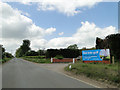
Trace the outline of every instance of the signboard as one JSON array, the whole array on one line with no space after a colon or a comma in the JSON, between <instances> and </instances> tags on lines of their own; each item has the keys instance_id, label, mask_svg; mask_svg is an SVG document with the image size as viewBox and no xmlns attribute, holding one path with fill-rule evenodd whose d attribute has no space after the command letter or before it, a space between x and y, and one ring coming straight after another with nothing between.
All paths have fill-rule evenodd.
<instances>
[{"instance_id":1,"label":"signboard","mask_svg":"<svg viewBox=\"0 0 120 90\"><path fill-rule=\"evenodd\" d=\"M85 61L96 61L109 60L110 58L110 53L109 49L99 49L95 50L83 50L82 53L82 60Z\"/></svg>"}]
</instances>

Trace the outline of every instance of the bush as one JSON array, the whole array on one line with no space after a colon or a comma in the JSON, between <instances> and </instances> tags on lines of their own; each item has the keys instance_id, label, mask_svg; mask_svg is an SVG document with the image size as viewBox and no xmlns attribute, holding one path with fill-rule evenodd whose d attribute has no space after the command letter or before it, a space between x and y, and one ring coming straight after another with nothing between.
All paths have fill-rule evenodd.
<instances>
[{"instance_id":1,"label":"bush","mask_svg":"<svg viewBox=\"0 0 120 90\"><path fill-rule=\"evenodd\" d=\"M57 55L61 55L65 58L75 58L79 56L80 54L79 50L78 49L72 50L74 49L47 49L46 57L51 58L51 57L55 57Z\"/></svg>"},{"instance_id":2,"label":"bush","mask_svg":"<svg viewBox=\"0 0 120 90\"><path fill-rule=\"evenodd\" d=\"M26 57L21 57L25 60L26 60L37 63L51 63L50 60L51 59L46 59L45 56L24 56ZM41 57L42 57L42 58L41 59Z\"/></svg>"},{"instance_id":3,"label":"bush","mask_svg":"<svg viewBox=\"0 0 120 90\"><path fill-rule=\"evenodd\" d=\"M11 53L5 52L4 55L4 57L9 58L13 58L14 57Z\"/></svg>"},{"instance_id":4,"label":"bush","mask_svg":"<svg viewBox=\"0 0 120 90\"><path fill-rule=\"evenodd\" d=\"M4 63L12 59L13 58L3 58L5 59L1 59L0 62L0 64L2 60L2 63Z\"/></svg>"},{"instance_id":5,"label":"bush","mask_svg":"<svg viewBox=\"0 0 120 90\"><path fill-rule=\"evenodd\" d=\"M58 59L62 59L65 58L61 55L56 55L55 58Z\"/></svg>"},{"instance_id":6,"label":"bush","mask_svg":"<svg viewBox=\"0 0 120 90\"><path fill-rule=\"evenodd\" d=\"M28 58L39 59L45 58L45 56L25 56L23 57Z\"/></svg>"},{"instance_id":7,"label":"bush","mask_svg":"<svg viewBox=\"0 0 120 90\"><path fill-rule=\"evenodd\" d=\"M118 76L115 77L114 78L113 76L112 81L116 83L120 83L120 77Z\"/></svg>"},{"instance_id":8,"label":"bush","mask_svg":"<svg viewBox=\"0 0 120 90\"><path fill-rule=\"evenodd\" d=\"M25 56L37 56L38 54L38 53L32 50L30 51L25 53Z\"/></svg>"}]
</instances>

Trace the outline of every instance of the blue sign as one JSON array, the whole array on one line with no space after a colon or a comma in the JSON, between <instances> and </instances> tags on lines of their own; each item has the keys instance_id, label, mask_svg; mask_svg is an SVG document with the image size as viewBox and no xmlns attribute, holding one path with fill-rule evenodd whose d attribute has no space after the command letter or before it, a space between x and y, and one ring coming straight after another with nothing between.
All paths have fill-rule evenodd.
<instances>
[{"instance_id":1,"label":"blue sign","mask_svg":"<svg viewBox=\"0 0 120 90\"><path fill-rule=\"evenodd\" d=\"M96 50L83 50L82 53L82 60L85 61L101 61L105 58L110 58L110 56L109 49L100 49Z\"/></svg>"}]
</instances>

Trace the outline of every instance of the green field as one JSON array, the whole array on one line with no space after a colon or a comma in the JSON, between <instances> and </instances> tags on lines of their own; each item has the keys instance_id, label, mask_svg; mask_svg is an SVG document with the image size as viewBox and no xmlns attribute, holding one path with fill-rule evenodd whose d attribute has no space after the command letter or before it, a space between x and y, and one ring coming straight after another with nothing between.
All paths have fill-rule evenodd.
<instances>
[{"instance_id":1,"label":"green field","mask_svg":"<svg viewBox=\"0 0 120 90\"><path fill-rule=\"evenodd\" d=\"M83 63L79 61L80 62L78 62L74 64L70 64L72 67L73 68L69 69L69 65L66 67L65 66L65 70L77 75L84 75L93 79L100 81L110 83L108 84L120 85L120 79L118 71L118 65L117 63L113 65L112 64L108 64L96 63L97 64L91 63Z\"/></svg>"},{"instance_id":2,"label":"green field","mask_svg":"<svg viewBox=\"0 0 120 90\"><path fill-rule=\"evenodd\" d=\"M32 62L39 63L52 63L49 61L51 60L44 57L46 56L24 56L26 57L21 57L24 59Z\"/></svg>"}]
</instances>

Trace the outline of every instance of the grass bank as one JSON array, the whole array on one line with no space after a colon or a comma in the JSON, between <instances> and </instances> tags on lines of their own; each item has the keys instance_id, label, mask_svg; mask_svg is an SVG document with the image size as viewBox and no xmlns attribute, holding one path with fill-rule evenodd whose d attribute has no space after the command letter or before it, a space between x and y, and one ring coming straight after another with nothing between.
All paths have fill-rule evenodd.
<instances>
[{"instance_id":1,"label":"grass bank","mask_svg":"<svg viewBox=\"0 0 120 90\"><path fill-rule=\"evenodd\" d=\"M104 82L115 85L119 86L120 84L120 79L118 71L118 65L117 63L113 65L112 64L108 64L96 63L97 64L93 63L88 63L76 62L78 63L68 65L66 68L65 66L65 70L77 75L84 75L93 79ZM71 69L69 69L69 67L71 65Z\"/></svg>"},{"instance_id":2,"label":"grass bank","mask_svg":"<svg viewBox=\"0 0 120 90\"><path fill-rule=\"evenodd\" d=\"M49 58L45 58L44 56L24 56L26 57L22 57L22 59L33 62L38 63L51 63Z\"/></svg>"},{"instance_id":3,"label":"grass bank","mask_svg":"<svg viewBox=\"0 0 120 90\"><path fill-rule=\"evenodd\" d=\"M12 59L13 58L3 58L5 59L0 59L0 63L4 63Z\"/></svg>"}]
</instances>

